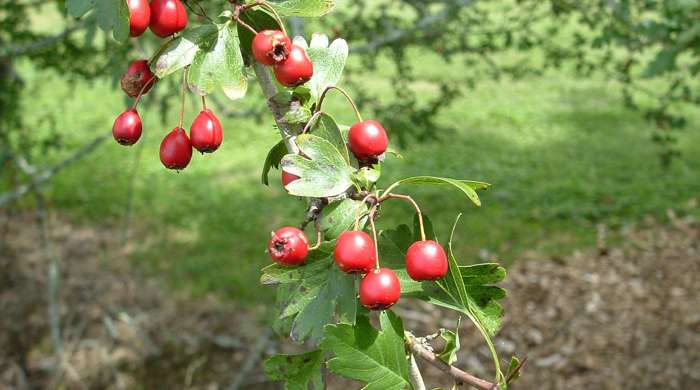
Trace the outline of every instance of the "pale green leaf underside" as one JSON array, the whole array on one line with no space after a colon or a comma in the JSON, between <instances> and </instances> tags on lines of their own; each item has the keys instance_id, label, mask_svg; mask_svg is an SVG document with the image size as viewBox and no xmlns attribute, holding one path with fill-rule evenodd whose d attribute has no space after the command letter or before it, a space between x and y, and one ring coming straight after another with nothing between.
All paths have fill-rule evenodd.
<instances>
[{"instance_id":1,"label":"pale green leaf underside","mask_svg":"<svg viewBox=\"0 0 700 390\"><path fill-rule=\"evenodd\" d=\"M191 30L187 30L184 34L168 43L166 48L151 65L152 70L158 78L162 78L171 74L191 64L200 49L200 45L208 43L211 44L218 35L218 30L216 26L212 24L207 24Z\"/></svg>"},{"instance_id":2,"label":"pale green leaf underside","mask_svg":"<svg viewBox=\"0 0 700 390\"><path fill-rule=\"evenodd\" d=\"M238 33L236 26L232 22L216 25L217 34L206 35L207 38L199 42L199 48L193 58L188 73L188 83L191 91L201 96L214 92L217 88L221 88L228 97L233 100L241 98L245 95L247 87L247 78L245 74L243 60L239 46Z\"/></svg>"},{"instance_id":3,"label":"pale green leaf underside","mask_svg":"<svg viewBox=\"0 0 700 390\"><path fill-rule=\"evenodd\" d=\"M314 34L307 50L307 52L314 66L314 73L312 78L308 84L312 96L316 101L327 87L336 85L340 81L342 74L348 55L348 46L346 41L342 39L335 39L329 46L328 39L325 35L318 34Z\"/></svg>"},{"instance_id":4,"label":"pale green leaf underside","mask_svg":"<svg viewBox=\"0 0 700 390\"><path fill-rule=\"evenodd\" d=\"M296 142L303 155L289 154L283 157L281 164L282 169L301 178L290 183L286 188L289 193L293 195L307 197L330 197L339 195L346 191L352 184L352 174L355 170L344 159L340 151L328 141L320 137L308 134L302 134L296 138Z\"/></svg>"}]
</instances>

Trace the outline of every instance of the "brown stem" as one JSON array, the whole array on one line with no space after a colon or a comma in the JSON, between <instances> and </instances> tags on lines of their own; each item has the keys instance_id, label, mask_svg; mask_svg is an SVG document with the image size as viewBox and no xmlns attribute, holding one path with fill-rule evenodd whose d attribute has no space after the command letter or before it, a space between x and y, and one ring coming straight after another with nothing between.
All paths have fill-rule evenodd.
<instances>
[{"instance_id":1,"label":"brown stem","mask_svg":"<svg viewBox=\"0 0 700 390\"><path fill-rule=\"evenodd\" d=\"M201 96L203 110L206 111L207 109L206 101L205 96Z\"/></svg>"},{"instance_id":2,"label":"brown stem","mask_svg":"<svg viewBox=\"0 0 700 390\"><path fill-rule=\"evenodd\" d=\"M181 106L179 119L179 123L178 127L183 128L184 117L185 103L185 91L187 87L187 82L186 80L189 67L186 67L183 71L182 91L181 92Z\"/></svg>"},{"instance_id":3,"label":"brown stem","mask_svg":"<svg viewBox=\"0 0 700 390\"><path fill-rule=\"evenodd\" d=\"M310 247L309 246L309 250L313 250L317 249L321 246L322 240L322 233L320 228L320 224L318 219L317 217L314 221L314 227L316 231L317 235L316 243L314 246Z\"/></svg>"},{"instance_id":4,"label":"brown stem","mask_svg":"<svg viewBox=\"0 0 700 390\"><path fill-rule=\"evenodd\" d=\"M321 111L316 111L311 117L303 129L300 134L303 134L307 132L313 125L313 124L318 118L319 117L325 113Z\"/></svg>"},{"instance_id":5,"label":"brown stem","mask_svg":"<svg viewBox=\"0 0 700 390\"><path fill-rule=\"evenodd\" d=\"M141 99L144 92L148 86L155 82L157 78L154 75L150 80L143 85L136 98L135 99L134 103L132 104L131 109L134 110L138 107L137 106Z\"/></svg>"},{"instance_id":6,"label":"brown stem","mask_svg":"<svg viewBox=\"0 0 700 390\"><path fill-rule=\"evenodd\" d=\"M411 197L407 195L388 193L386 193L379 198L379 202L389 199L400 199L405 200L411 203L415 209L418 216L420 229L421 239L423 241L427 240L426 239L424 224L422 213L418 205Z\"/></svg>"},{"instance_id":7,"label":"brown stem","mask_svg":"<svg viewBox=\"0 0 700 390\"><path fill-rule=\"evenodd\" d=\"M486 380L477 377L447 363L439 359L433 352L428 350L418 342L412 334L405 332L406 344L411 352L415 355L419 357L445 373L451 375L456 381L470 385L478 389L485 390L500 390L498 384L490 382Z\"/></svg>"},{"instance_id":8,"label":"brown stem","mask_svg":"<svg viewBox=\"0 0 700 390\"><path fill-rule=\"evenodd\" d=\"M360 230L359 227L359 221L361 217L362 214L359 207L358 206L355 218L354 230ZM374 194L368 194L361 200L362 206L368 199L372 198L376 199L376 195Z\"/></svg>"},{"instance_id":9,"label":"brown stem","mask_svg":"<svg viewBox=\"0 0 700 390\"><path fill-rule=\"evenodd\" d=\"M377 233L375 223L376 210L377 210L379 203L376 203L371 209L368 217L370 224L373 237L374 244L375 250L375 260L376 258L375 268L378 269L380 268L379 261L379 253L378 246Z\"/></svg>"},{"instance_id":10,"label":"brown stem","mask_svg":"<svg viewBox=\"0 0 700 390\"><path fill-rule=\"evenodd\" d=\"M257 6L260 6L268 10L273 14L281 29L286 37L287 33L283 22L280 16L274 8L270 4L265 1L258 1L241 6L242 11L243 10Z\"/></svg>"},{"instance_id":11,"label":"brown stem","mask_svg":"<svg viewBox=\"0 0 700 390\"><path fill-rule=\"evenodd\" d=\"M355 102L345 90L339 87L335 86L327 86L324 90L319 98L318 103L316 107L316 112L320 112L322 104L324 100L326 95L329 91L334 89L338 91L344 95L351 105L359 122L361 122L362 118L358 108Z\"/></svg>"}]
</instances>

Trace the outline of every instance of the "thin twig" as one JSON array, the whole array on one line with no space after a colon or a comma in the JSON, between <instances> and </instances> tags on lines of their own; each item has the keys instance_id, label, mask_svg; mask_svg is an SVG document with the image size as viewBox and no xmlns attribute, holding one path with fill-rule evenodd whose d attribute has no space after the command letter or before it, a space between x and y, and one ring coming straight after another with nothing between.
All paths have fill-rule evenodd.
<instances>
[{"instance_id":1,"label":"thin twig","mask_svg":"<svg viewBox=\"0 0 700 390\"><path fill-rule=\"evenodd\" d=\"M485 390L500 390L498 384L479 378L445 362L440 359L431 351L430 351L420 344L413 335L406 331L406 343L410 351L414 354L447 374L451 375L456 381L470 385L478 389Z\"/></svg>"},{"instance_id":2,"label":"thin twig","mask_svg":"<svg viewBox=\"0 0 700 390\"><path fill-rule=\"evenodd\" d=\"M379 202L389 199L400 199L405 200L411 203L415 209L418 216L420 229L421 239L423 241L427 240L426 239L423 217L422 213L417 203L410 196L406 195L389 193L386 193L379 198Z\"/></svg>"},{"instance_id":3,"label":"thin twig","mask_svg":"<svg viewBox=\"0 0 700 390\"><path fill-rule=\"evenodd\" d=\"M409 367L409 371L411 382L413 386L414 390L426 390L426 388L422 375L418 366L415 358L413 354L410 354Z\"/></svg>"},{"instance_id":4,"label":"thin twig","mask_svg":"<svg viewBox=\"0 0 700 390\"><path fill-rule=\"evenodd\" d=\"M35 175L31 178L29 182L7 192L0 194L0 206L20 198L29 192L43 185L51 179L54 175L67 166L93 151L98 146L107 139L112 137L111 129L109 132L98 136L75 151L63 160Z\"/></svg>"}]
</instances>

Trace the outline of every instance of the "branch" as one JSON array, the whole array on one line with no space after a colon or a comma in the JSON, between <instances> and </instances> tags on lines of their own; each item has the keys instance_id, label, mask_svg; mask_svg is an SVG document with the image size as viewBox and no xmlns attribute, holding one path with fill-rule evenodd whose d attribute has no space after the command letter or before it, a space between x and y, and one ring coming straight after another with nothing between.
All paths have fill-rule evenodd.
<instances>
[{"instance_id":1,"label":"branch","mask_svg":"<svg viewBox=\"0 0 700 390\"><path fill-rule=\"evenodd\" d=\"M38 188L51 179L56 173L77 160L93 151L96 147L107 139L111 138L112 134L111 131L97 137L74 152L65 159L46 169L40 173L33 176L28 183L7 192L0 194L0 206L20 198L29 192Z\"/></svg>"},{"instance_id":2,"label":"branch","mask_svg":"<svg viewBox=\"0 0 700 390\"><path fill-rule=\"evenodd\" d=\"M406 344L412 353L444 372L452 376L456 381L470 385L478 389L485 390L500 390L498 384L479 378L457 368L441 360L431 351L420 344L412 334L405 332Z\"/></svg>"},{"instance_id":3,"label":"branch","mask_svg":"<svg viewBox=\"0 0 700 390\"><path fill-rule=\"evenodd\" d=\"M474 0L455 0L454 3L447 6L442 11L432 14L427 15L406 29L394 29L374 40L362 46L350 49L350 53L360 53L373 52L382 47L414 37L420 33L424 33L429 29L440 25L446 20L451 17L462 7L470 6Z\"/></svg>"},{"instance_id":4,"label":"branch","mask_svg":"<svg viewBox=\"0 0 700 390\"><path fill-rule=\"evenodd\" d=\"M299 154L299 150L294 140L296 135L290 128L284 119L280 108L274 100L274 98L278 91L275 83L268 69L263 65L255 61L253 65L254 70L262 89L263 93L267 99L268 105L273 114L273 116L279 130L281 136L286 146L289 153Z\"/></svg>"},{"instance_id":5,"label":"branch","mask_svg":"<svg viewBox=\"0 0 700 390\"><path fill-rule=\"evenodd\" d=\"M409 371L411 382L413 386L414 390L426 390L425 384L423 380L422 375L413 354L410 354L409 367Z\"/></svg>"}]
</instances>

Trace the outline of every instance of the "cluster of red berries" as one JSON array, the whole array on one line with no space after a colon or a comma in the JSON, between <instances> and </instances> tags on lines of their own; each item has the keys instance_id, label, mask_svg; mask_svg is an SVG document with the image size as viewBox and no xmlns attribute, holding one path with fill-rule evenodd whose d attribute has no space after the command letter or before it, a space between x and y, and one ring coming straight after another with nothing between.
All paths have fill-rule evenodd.
<instances>
[{"instance_id":1,"label":"cluster of red berries","mask_svg":"<svg viewBox=\"0 0 700 390\"><path fill-rule=\"evenodd\" d=\"M394 271L388 268L379 268L378 263L376 245L372 239L366 232L354 230L344 232L337 238L334 254L335 263L342 272L354 274L364 274L359 287L359 295L360 303L371 310L384 310L397 302L401 291L399 279ZM407 272L412 279L418 281L436 280L444 277L448 269L448 263L445 251L435 240L421 240L415 242L408 248L405 258L405 265ZM284 227L274 232L268 244L268 249L271 256L278 263L289 266L299 265L303 263L309 251L309 242L303 231L293 227Z\"/></svg>"},{"instance_id":2,"label":"cluster of red berries","mask_svg":"<svg viewBox=\"0 0 700 390\"><path fill-rule=\"evenodd\" d=\"M313 65L304 48L293 44L290 38L283 32L279 30L265 30L257 32L252 41L252 53L255 59L262 64L272 66L274 71L275 76L279 83L287 87L295 87L305 83L311 79L313 75Z\"/></svg>"},{"instance_id":3,"label":"cluster of red berries","mask_svg":"<svg viewBox=\"0 0 700 390\"><path fill-rule=\"evenodd\" d=\"M169 169L184 169L190 162L193 148L203 153L209 153L218 149L223 139L223 130L220 121L211 110L203 108L191 125L189 136L182 127L178 126L166 135L160 146L160 161ZM188 18L186 10L180 0L154 0L149 3L147 0L128 0L130 16L130 36L135 37L140 36L149 26L153 33L160 37L166 37L179 32L187 26ZM143 59L132 62L121 79L121 87L127 95L137 99L133 107L120 114L113 124L112 133L116 141L123 145L133 145L140 139L142 132L142 121L136 109L136 105L141 96L149 92L158 79L150 69L148 61Z\"/></svg>"},{"instance_id":4,"label":"cluster of red berries","mask_svg":"<svg viewBox=\"0 0 700 390\"><path fill-rule=\"evenodd\" d=\"M127 3L130 15L130 36L137 37L143 34L149 27L154 34L160 37L166 37L174 34L184 29L188 23L188 16L185 8L180 0L152 0L149 5L149 0L128 0Z\"/></svg>"}]
</instances>

